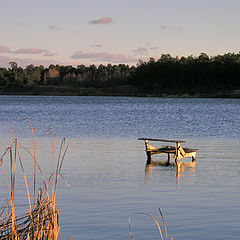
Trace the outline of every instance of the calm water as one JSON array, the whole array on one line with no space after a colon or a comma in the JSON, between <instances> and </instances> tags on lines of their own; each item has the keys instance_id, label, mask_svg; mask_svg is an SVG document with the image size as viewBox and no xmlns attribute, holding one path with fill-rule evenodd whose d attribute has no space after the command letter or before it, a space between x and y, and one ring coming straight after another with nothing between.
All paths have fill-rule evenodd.
<instances>
[{"instance_id":1,"label":"calm water","mask_svg":"<svg viewBox=\"0 0 240 240\"><path fill-rule=\"evenodd\" d=\"M47 177L50 173L51 163L51 150L50 129L53 130L56 153L62 137L73 138L63 166L63 174L67 182L71 184L70 189L61 180L58 187L57 206L60 210L60 221L62 234L65 240L69 235L74 239L128 239L128 216L132 216L132 228L134 239L160 239L155 225L149 217L136 213L148 213L158 217L158 208L162 208L168 228L168 234L175 239L240 239L240 167L239 150L240 136L240 99L169 99L147 98L91 97L48 97L0 96L0 120L6 123L11 129L22 145L32 149L31 131L26 119L30 119L34 127L37 144L37 158ZM157 166L145 169L145 163L146 159L143 142L137 141L137 137L151 137L187 140L186 146L199 149L195 169L184 169L176 176L175 167L163 167ZM0 126L0 154L12 141L10 135L4 126ZM19 205L24 201L25 192L20 175L17 180L17 193ZM0 205L6 195L6 187L0 171ZM23 163L31 181L32 166L31 160L26 156Z\"/></svg>"}]
</instances>

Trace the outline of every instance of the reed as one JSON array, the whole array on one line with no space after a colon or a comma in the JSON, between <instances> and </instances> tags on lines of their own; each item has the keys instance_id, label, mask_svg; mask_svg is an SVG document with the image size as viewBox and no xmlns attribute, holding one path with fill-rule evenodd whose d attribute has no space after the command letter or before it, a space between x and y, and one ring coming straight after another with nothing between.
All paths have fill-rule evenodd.
<instances>
[{"instance_id":1,"label":"reed","mask_svg":"<svg viewBox=\"0 0 240 240\"><path fill-rule=\"evenodd\" d=\"M5 179L8 191L8 196L0 209L0 240L57 240L59 236L62 238L60 231L60 226L58 220L59 216L59 212L56 206L56 191L59 177L62 177L61 172L64 159L72 139L66 144L64 139L62 140L58 154L56 169L54 169L54 152L53 137L51 132L52 158L52 171L51 175L48 179L48 181L45 180L42 170L36 158L36 150L34 133L32 125L29 121L32 133L33 145L33 153L25 147L20 145L10 129L5 123L2 123L8 130L11 135L13 142L5 151L0 158L0 167ZM24 180L28 203L24 205L27 211L23 214L17 216L15 204L15 183L17 162L19 163ZM34 178L33 189L33 197L32 201L28 181L24 169L23 161L21 155L22 151L25 151L30 157L32 159L34 172L33 174ZM42 179L42 182L36 194L36 175L37 169ZM6 172L5 165L9 164L9 174Z\"/></svg>"},{"instance_id":2,"label":"reed","mask_svg":"<svg viewBox=\"0 0 240 240\"><path fill-rule=\"evenodd\" d=\"M149 217L152 218L157 227L157 229L159 233L161 240L169 240L167 239L172 240L174 239L172 237L168 238L167 228L166 223L164 217L160 208L158 208L161 218L164 228L164 231L165 235L163 235L163 232L160 225L160 221L155 217L147 213L137 213L138 215L141 214L139 215L144 215ZM131 216L129 216L129 239L131 240L135 240L134 236L133 238L133 233L131 227Z\"/></svg>"}]
</instances>

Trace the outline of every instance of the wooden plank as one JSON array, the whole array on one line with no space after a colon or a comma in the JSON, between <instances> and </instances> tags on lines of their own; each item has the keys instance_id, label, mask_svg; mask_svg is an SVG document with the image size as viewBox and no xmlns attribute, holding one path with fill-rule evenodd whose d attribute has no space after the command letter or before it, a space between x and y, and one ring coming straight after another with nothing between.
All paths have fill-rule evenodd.
<instances>
[{"instance_id":1,"label":"wooden plank","mask_svg":"<svg viewBox=\"0 0 240 240\"><path fill-rule=\"evenodd\" d=\"M160 153L158 154L165 153L176 154L176 148L174 147L165 147L161 148L157 148L156 150L154 149L151 150L151 149L147 151L151 151L155 154ZM185 147L184 149L183 147L184 152L185 152L184 156L187 155L191 154L192 153L196 153L197 150L196 149L192 150L194 149L187 149L187 152Z\"/></svg>"},{"instance_id":2,"label":"wooden plank","mask_svg":"<svg viewBox=\"0 0 240 240\"><path fill-rule=\"evenodd\" d=\"M180 160L182 158L180 154L180 149L179 151L180 145L179 141L178 143L177 141L175 144L175 151L176 149L175 158L175 163L179 162L177 161Z\"/></svg>"},{"instance_id":3,"label":"wooden plank","mask_svg":"<svg viewBox=\"0 0 240 240\"><path fill-rule=\"evenodd\" d=\"M187 141L177 140L171 140L161 139L147 138L138 138L138 140L142 140L157 141L167 142L180 143L184 143Z\"/></svg>"},{"instance_id":4,"label":"wooden plank","mask_svg":"<svg viewBox=\"0 0 240 240\"><path fill-rule=\"evenodd\" d=\"M179 150L182 156L184 157L186 153L182 147L180 146L179 145Z\"/></svg>"},{"instance_id":5,"label":"wooden plank","mask_svg":"<svg viewBox=\"0 0 240 240\"><path fill-rule=\"evenodd\" d=\"M197 150L199 149L193 149L187 148L183 148L186 153L195 152L199 151Z\"/></svg>"}]
</instances>

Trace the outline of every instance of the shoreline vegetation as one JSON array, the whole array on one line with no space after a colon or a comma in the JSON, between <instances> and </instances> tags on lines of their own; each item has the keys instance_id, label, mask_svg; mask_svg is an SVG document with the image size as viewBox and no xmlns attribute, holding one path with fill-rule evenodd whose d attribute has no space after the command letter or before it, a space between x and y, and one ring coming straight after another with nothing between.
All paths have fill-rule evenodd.
<instances>
[{"instance_id":1,"label":"shoreline vegetation","mask_svg":"<svg viewBox=\"0 0 240 240\"><path fill-rule=\"evenodd\" d=\"M62 96L119 96L142 97L177 97L216 98L240 98L240 53L236 54L232 53L210 57L206 53L202 53L197 57L173 57L168 54L164 54L157 60L150 58L148 62L144 62L140 60L136 66L131 66L122 64L114 65L109 64L105 66L101 64L98 66L92 65L88 66L80 65L76 67L69 66L51 65L47 68L40 66L29 65L24 68L19 67L16 62L9 62L9 68L0 68L0 95L31 95Z\"/></svg>"},{"instance_id":2,"label":"shoreline vegetation","mask_svg":"<svg viewBox=\"0 0 240 240\"><path fill-rule=\"evenodd\" d=\"M52 172L49 178L45 178L42 170L36 158L36 148L34 132L31 122L27 120L31 126L33 145L31 148L27 148L21 145L15 137L10 129L4 122L0 122L3 126L7 128L12 138L13 142L10 146L7 147L4 153L0 155L0 168L5 180L8 192L3 203L0 202L0 240L20 240L24 239L29 240L56 240L60 238L62 239L59 222L59 211L56 207L56 193L59 177L63 178L61 171L64 159L72 139L71 138L67 144L64 137L61 143L58 154L54 152L53 136L51 131L52 165ZM26 202L17 203L19 199L18 194L16 194L16 179L20 180L17 175L21 175L24 180L23 189L25 186L26 194ZM33 174L29 176L24 169L24 161L28 159L32 160L33 168ZM16 170L20 166L20 172ZM36 177L39 176L40 180Z\"/></svg>"}]
</instances>

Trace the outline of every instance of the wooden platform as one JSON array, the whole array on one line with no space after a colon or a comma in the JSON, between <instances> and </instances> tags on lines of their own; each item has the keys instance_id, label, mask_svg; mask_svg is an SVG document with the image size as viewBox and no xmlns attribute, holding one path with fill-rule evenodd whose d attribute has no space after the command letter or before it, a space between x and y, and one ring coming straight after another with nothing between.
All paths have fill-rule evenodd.
<instances>
[{"instance_id":1,"label":"wooden platform","mask_svg":"<svg viewBox=\"0 0 240 240\"><path fill-rule=\"evenodd\" d=\"M164 153L168 154L167 164L170 165L171 161L171 154L175 155L174 156L175 162L177 164L180 159L188 157L191 157L193 163L196 159L196 153L197 149L183 148L181 145L181 143L185 143L185 141L177 140L154 139L152 138L138 138L138 140L144 140L145 142L145 148L147 156L147 164L152 164L152 155L157 154L164 154ZM157 148L149 144L149 141L156 141L165 142L174 143L174 146L166 146L159 148Z\"/></svg>"}]
</instances>

